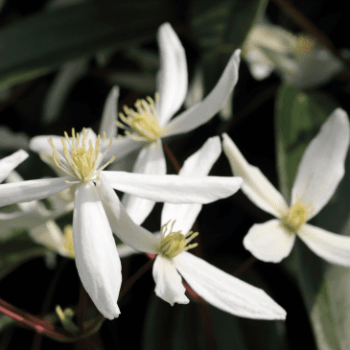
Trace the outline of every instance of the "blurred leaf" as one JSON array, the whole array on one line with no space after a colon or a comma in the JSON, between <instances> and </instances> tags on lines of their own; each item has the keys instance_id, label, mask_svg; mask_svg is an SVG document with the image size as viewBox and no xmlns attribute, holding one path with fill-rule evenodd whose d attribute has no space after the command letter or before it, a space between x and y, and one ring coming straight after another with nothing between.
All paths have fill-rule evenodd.
<instances>
[{"instance_id":1,"label":"blurred leaf","mask_svg":"<svg viewBox=\"0 0 350 350\"><path fill-rule=\"evenodd\" d=\"M43 67L49 68L53 66L57 67L64 62L71 59L94 54L96 51L110 47L118 48L128 43L141 41L154 37L160 24L176 19L176 9L168 2L160 0L143 1L139 0L120 1L110 0L95 0L52 11L45 11L0 29L1 54L0 69L0 80L17 75L26 74L30 71Z\"/></svg>"},{"instance_id":2,"label":"blurred leaf","mask_svg":"<svg viewBox=\"0 0 350 350\"><path fill-rule=\"evenodd\" d=\"M198 39L198 43L205 55L203 61L205 76L205 81L207 85L207 93L215 85L234 50L241 47L249 31L254 24L258 16L263 13L267 4L267 0L220 0L216 1L206 0L193 0L191 6L191 22L194 32Z\"/></svg>"},{"instance_id":3,"label":"blurred leaf","mask_svg":"<svg viewBox=\"0 0 350 350\"><path fill-rule=\"evenodd\" d=\"M318 348L322 350L345 350L350 348L350 298L350 269L328 264L313 253L299 240L297 240L294 254L297 277L313 328ZM312 97L290 86L282 86L277 96L276 113L276 134L278 157L278 168L282 192L288 200L299 162L306 147L311 140L317 133L320 127L337 105L326 96L318 95ZM330 202L316 217L313 221L315 225L336 233L350 234L348 228L350 201L350 157L348 156L346 162L346 172L344 178Z\"/></svg>"},{"instance_id":4,"label":"blurred leaf","mask_svg":"<svg viewBox=\"0 0 350 350\"><path fill-rule=\"evenodd\" d=\"M147 314L144 333L143 350L163 349L174 350L195 350L206 349L203 325L197 304L192 301L187 305L183 305L175 304L173 307L154 295L152 295ZM229 348L242 350L246 350L239 326L237 317L232 316L213 307L209 306L210 313L214 331L217 350L225 350Z\"/></svg>"},{"instance_id":5,"label":"blurred leaf","mask_svg":"<svg viewBox=\"0 0 350 350\"><path fill-rule=\"evenodd\" d=\"M44 256L48 250L45 248L34 243L27 234L22 234L17 236L13 239L2 244L0 244L0 280L11 272L22 263L30 259L35 257Z\"/></svg>"}]
</instances>

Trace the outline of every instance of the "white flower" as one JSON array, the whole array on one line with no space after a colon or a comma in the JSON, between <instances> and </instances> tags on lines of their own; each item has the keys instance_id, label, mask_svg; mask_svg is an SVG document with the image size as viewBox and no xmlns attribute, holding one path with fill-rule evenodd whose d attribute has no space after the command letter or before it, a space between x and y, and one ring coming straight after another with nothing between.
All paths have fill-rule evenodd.
<instances>
[{"instance_id":1,"label":"white flower","mask_svg":"<svg viewBox=\"0 0 350 350\"><path fill-rule=\"evenodd\" d=\"M155 291L158 296L172 305L176 303L186 304L190 301L185 295L185 289L182 283L181 274L187 282L204 300L222 310L238 316L260 319L285 319L287 313L263 291L244 282L226 273L203 260L187 252L198 244L188 244L198 233L188 232L193 225L201 209L202 204L187 204L179 205L166 203L163 208L161 220L162 224L161 235L156 234L151 236L144 233L144 243L137 242L130 236L120 237L128 244L146 253L151 245L154 253L158 254L153 265L153 275L156 285ZM207 141L200 150L187 159L180 172L180 177L192 177L198 180L206 176L221 153L220 141L218 137L213 137Z\"/></svg>"},{"instance_id":2,"label":"white flower","mask_svg":"<svg viewBox=\"0 0 350 350\"><path fill-rule=\"evenodd\" d=\"M106 317L111 319L118 316L120 312L117 303L121 282L121 265L112 232L122 235L129 235L138 237L142 229L135 225L125 212L113 188L154 201L165 201L177 203L206 203L229 196L236 192L242 183L240 178L207 177L196 181L192 179L172 175L150 175L136 174L114 171L102 171L113 160L113 156L106 164L101 164L111 144L111 139L108 147L104 147L105 135L101 138L96 136L92 130L85 130L80 134L76 134L73 128L71 139L65 132L65 138L51 137L49 142L53 150L52 157L54 163L65 175L58 178L35 180L0 185L0 206L16 203L26 202L46 198L71 187L74 196L73 233L74 247L77 269L83 285L98 309Z\"/></svg>"},{"instance_id":3,"label":"white flower","mask_svg":"<svg viewBox=\"0 0 350 350\"><path fill-rule=\"evenodd\" d=\"M117 123L119 127L125 129L126 138L114 140L109 154L115 155L117 161L134 150L141 150L134 165L133 172L138 173L161 175L166 174L166 163L162 147L162 139L175 135L188 132L207 122L222 108L238 80L239 55L240 50L236 51L232 56L216 86L204 100L194 105L171 120L173 116L183 104L187 93L188 78L185 52L177 35L169 24L165 23L159 28L158 39L160 51L160 69L157 81L158 92L155 103L151 98L137 101L135 111L125 106L124 113L120 113L120 119ZM130 212L138 213L137 217L133 216L135 222L140 223L148 216L154 205L154 201L147 200L128 195L124 195L123 204L136 209ZM111 92L107 105L112 105L115 112L115 98ZM102 130L106 131L113 128L109 127L110 123L106 123ZM117 115L113 118L106 118L115 123ZM111 137L116 136L116 129L114 125L114 134L108 135ZM103 114L109 116L113 114Z\"/></svg>"},{"instance_id":4,"label":"white flower","mask_svg":"<svg viewBox=\"0 0 350 350\"><path fill-rule=\"evenodd\" d=\"M331 78L345 69L344 64L327 49L319 46L313 38L304 34L295 35L280 27L269 23L265 19L262 24L258 24L254 26L248 35L242 49L242 55L248 63L251 72L255 79L260 80L269 76L273 70L277 70L281 75L284 82L289 83L300 89L309 88L317 86L327 82Z\"/></svg>"},{"instance_id":5,"label":"white flower","mask_svg":"<svg viewBox=\"0 0 350 350\"><path fill-rule=\"evenodd\" d=\"M301 160L292 190L291 204L289 208L281 195L257 168L248 164L232 140L225 133L223 144L224 151L230 162L233 173L242 177L244 181L242 188L243 192L258 206L263 210L278 218L262 224L256 224L250 229L243 242L244 246L258 259L268 262L279 262L284 258L288 256L293 246L296 234L315 253L329 262L350 267L350 237L335 234L306 223L318 213L325 206L332 196L344 174L344 163L349 144L349 123L347 114L342 109L336 109L323 125L320 131L308 146Z\"/></svg>"}]
</instances>

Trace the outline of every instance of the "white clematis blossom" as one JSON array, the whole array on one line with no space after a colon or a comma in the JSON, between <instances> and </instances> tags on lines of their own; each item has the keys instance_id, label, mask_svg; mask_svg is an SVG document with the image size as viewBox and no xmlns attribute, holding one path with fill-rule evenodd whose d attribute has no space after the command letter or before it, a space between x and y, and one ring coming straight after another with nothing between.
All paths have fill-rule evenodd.
<instances>
[{"instance_id":1,"label":"white clematis blossom","mask_svg":"<svg viewBox=\"0 0 350 350\"><path fill-rule=\"evenodd\" d=\"M105 167L113 161L113 157L103 165L102 162L112 142L105 146L105 137L96 136L92 130L85 130L80 134L76 134L73 128L71 139L66 132L64 138L52 137L48 140L52 148L52 160L64 175L58 178L33 180L0 185L0 206L16 203L26 202L46 198L64 190L70 187L74 198L73 231L74 248L77 268L83 285L98 309L106 317L111 319L117 317L120 313L117 303L121 282L121 265L112 231L119 235L129 234L138 237L143 231L140 227L134 224L123 208L113 188L125 192L155 201L166 201L176 203L208 203L231 195L238 190L242 182L240 178L209 177L194 180L189 178L167 175L150 175L136 174L114 171L102 171Z\"/></svg>"},{"instance_id":2,"label":"white clematis blossom","mask_svg":"<svg viewBox=\"0 0 350 350\"><path fill-rule=\"evenodd\" d=\"M301 89L314 87L325 83L345 69L344 64L328 50L322 47L311 37L305 34L294 35L281 27L271 24L265 20L261 20L262 23L257 24L252 28L243 45L242 51L242 55L249 65L250 70L254 78L258 80L266 79L275 69L281 76L283 81Z\"/></svg>"},{"instance_id":3,"label":"white clematis blossom","mask_svg":"<svg viewBox=\"0 0 350 350\"><path fill-rule=\"evenodd\" d=\"M320 131L308 146L301 160L292 190L291 204L289 208L282 196L258 169L248 163L228 135L224 134L223 147L234 174L243 178L242 191L259 207L277 218L262 224L255 224L249 231L243 241L244 246L257 258L264 261L277 263L289 255L294 243L296 235L316 254L331 263L350 267L350 237L335 234L306 223L318 213L327 203L334 193L344 174L344 164L349 144L349 123L347 114L342 109L336 109L323 125Z\"/></svg>"},{"instance_id":4,"label":"white clematis blossom","mask_svg":"<svg viewBox=\"0 0 350 350\"><path fill-rule=\"evenodd\" d=\"M219 269L186 251L198 244L187 244L199 234L190 231L202 207L202 204L185 204L179 205L166 203L163 208L161 221L162 223L161 234L149 235L144 234L144 243L140 244L131 235L121 237L127 244L142 251L149 251L149 247L153 248L153 253L157 255L153 267L153 275L156 285L155 294L172 305L176 303L185 304L190 303L185 294L185 288L182 283L181 274L196 293L209 303L220 309L229 313L243 317L259 319L285 319L287 313L263 291L246 283ZM213 137L207 141L200 150L187 159L179 174L182 177L199 179L206 176L221 153L220 141L218 137Z\"/></svg>"},{"instance_id":5,"label":"white clematis blossom","mask_svg":"<svg viewBox=\"0 0 350 350\"><path fill-rule=\"evenodd\" d=\"M166 163L162 146L162 140L167 137L188 132L207 122L222 108L237 82L238 78L239 58L240 50L236 50L229 61L218 83L207 97L190 108L181 113L176 118L171 119L183 104L187 94L188 84L186 57L184 49L179 39L169 23L164 23L158 31L158 40L160 52L160 68L157 81L157 91L155 101L149 97L145 100L136 101L135 110L124 107L124 113L119 114L120 118L117 122L118 127L125 130L125 138L114 139L109 155L114 155L117 161L136 150L140 150L133 169L133 173L140 173L158 175L166 175ZM133 196L125 195L122 204L135 207L134 214L138 211L144 215L132 218L139 224L148 216L154 205L154 201L147 200ZM108 134L109 137L116 137L117 128L111 124L117 121L115 94L112 92L107 99L106 106L103 120L110 120L103 126L102 131L113 130L115 134Z\"/></svg>"}]
</instances>

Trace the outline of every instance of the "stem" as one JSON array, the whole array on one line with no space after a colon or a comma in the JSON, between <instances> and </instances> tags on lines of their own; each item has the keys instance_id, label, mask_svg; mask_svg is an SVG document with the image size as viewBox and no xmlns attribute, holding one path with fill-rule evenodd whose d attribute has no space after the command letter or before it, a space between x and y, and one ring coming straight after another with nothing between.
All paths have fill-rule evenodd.
<instances>
[{"instance_id":1,"label":"stem","mask_svg":"<svg viewBox=\"0 0 350 350\"><path fill-rule=\"evenodd\" d=\"M257 259L253 256L252 256L249 258L242 264L236 269L233 271L232 275L236 277L240 276L241 275L249 268L254 264Z\"/></svg>"},{"instance_id":2,"label":"stem","mask_svg":"<svg viewBox=\"0 0 350 350\"><path fill-rule=\"evenodd\" d=\"M174 169L178 174L181 168L176 158L168 146L163 142L163 149L166 155L172 164Z\"/></svg>"},{"instance_id":3,"label":"stem","mask_svg":"<svg viewBox=\"0 0 350 350\"><path fill-rule=\"evenodd\" d=\"M41 312L41 316L44 316L48 311L51 303L59 278L67 264L69 260L65 258L61 261L61 263L54 276L48 288L47 293L44 300ZM31 350L40 350L42 339L43 334L41 333L36 333L34 337L34 338Z\"/></svg>"},{"instance_id":4,"label":"stem","mask_svg":"<svg viewBox=\"0 0 350 350\"><path fill-rule=\"evenodd\" d=\"M197 305L200 312L203 327L207 350L215 350L217 349L215 340L215 336L209 310L208 304L201 303Z\"/></svg>"}]
</instances>

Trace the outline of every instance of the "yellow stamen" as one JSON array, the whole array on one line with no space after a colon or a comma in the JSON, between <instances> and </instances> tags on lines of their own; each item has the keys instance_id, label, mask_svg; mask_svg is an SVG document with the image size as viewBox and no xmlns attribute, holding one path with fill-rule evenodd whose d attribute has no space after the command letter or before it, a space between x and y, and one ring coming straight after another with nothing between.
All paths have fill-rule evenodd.
<instances>
[{"instance_id":1,"label":"yellow stamen","mask_svg":"<svg viewBox=\"0 0 350 350\"><path fill-rule=\"evenodd\" d=\"M167 235L169 221L168 223L162 226L162 236L161 241L158 247L157 246L157 251L164 257L168 259L172 259L173 258L184 251L194 248L199 244L196 243L188 245L186 244L190 243L200 233L191 231L184 236L181 231L172 232L175 222L174 220Z\"/></svg>"},{"instance_id":2,"label":"yellow stamen","mask_svg":"<svg viewBox=\"0 0 350 350\"><path fill-rule=\"evenodd\" d=\"M74 244L73 239L73 230L71 225L68 225L64 227L64 240L63 242L64 246L67 250L70 257L75 258Z\"/></svg>"},{"instance_id":3,"label":"yellow stamen","mask_svg":"<svg viewBox=\"0 0 350 350\"><path fill-rule=\"evenodd\" d=\"M91 140L87 141L89 131L84 129L82 132L82 137L78 134L76 134L74 128L72 130L72 136L70 139L66 131L64 134L66 136L61 138L63 149L63 155L58 152L51 137L48 141L53 149L53 153L52 156L55 164L69 175L76 177L78 181L69 181L67 182L76 183L97 180L99 177L99 172L105 168L108 165L113 162L115 158L114 156L106 163L103 166L99 167L100 164L107 152L112 145L112 138L111 138L108 146L104 153L100 155L101 145L101 137L98 136L94 146ZM102 138L102 143L104 142L107 134L103 133Z\"/></svg>"},{"instance_id":4,"label":"yellow stamen","mask_svg":"<svg viewBox=\"0 0 350 350\"><path fill-rule=\"evenodd\" d=\"M119 116L122 122L118 121L116 122L119 128L125 129L125 135L131 138L136 141L154 142L161 138L163 134L163 129L159 126L158 121L158 117L155 106L155 102L151 97L147 97L146 100L137 100L135 104L135 110L131 109L126 106L125 105L123 109L125 114L119 112ZM158 93L155 96L156 103L158 99Z\"/></svg>"},{"instance_id":5,"label":"yellow stamen","mask_svg":"<svg viewBox=\"0 0 350 350\"><path fill-rule=\"evenodd\" d=\"M314 210L312 206L310 205L306 205L302 204L301 200L297 199L296 203L291 207L289 209L287 213L282 218L282 225L291 233L296 233L300 228L308 219Z\"/></svg>"}]
</instances>

